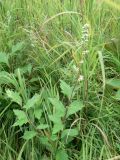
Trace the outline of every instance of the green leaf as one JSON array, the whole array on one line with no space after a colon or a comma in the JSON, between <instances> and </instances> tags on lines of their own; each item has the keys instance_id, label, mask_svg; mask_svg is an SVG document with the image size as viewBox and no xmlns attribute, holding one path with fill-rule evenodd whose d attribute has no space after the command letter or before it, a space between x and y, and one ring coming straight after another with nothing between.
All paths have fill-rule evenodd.
<instances>
[{"instance_id":1,"label":"green leaf","mask_svg":"<svg viewBox=\"0 0 120 160\"><path fill-rule=\"evenodd\" d=\"M21 74L23 74L27 73L31 74L32 69L32 65L31 64L27 64L29 65L25 65L24 67L19 68ZM17 75L18 69L17 67L15 70L15 74Z\"/></svg>"},{"instance_id":2,"label":"green leaf","mask_svg":"<svg viewBox=\"0 0 120 160\"><path fill-rule=\"evenodd\" d=\"M62 133L61 138L67 137L68 136L72 137L76 137L79 133L77 128L73 128L75 129L65 129Z\"/></svg>"},{"instance_id":3,"label":"green leaf","mask_svg":"<svg viewBox=\"0 0 120 160\"><path fill-rule=\"evenodd\" d=\"M62 123L62 122L58 123L55 123L53 129L52 130L52 134L55 134L62 130L63 130L64 126Z\"/></svg>"},{"instance_id":4,"label":"green leaf","mask_svg":"<svg viewBox=\"0 0 120 160\"><path fill-rule=\"evenodd\" d=\"M51 141L55 141L58 140L59 137L56 135L51 135L50 139Z\"/></svg>"},{"instance_id":5,"label":"green leaf","mask_svg":"<svg viewBox=\"0 0 120 160\"><path fill-rule=\"evenodd\" d=\"M61 123L61 118L56 115L49 115L49 119L53 122L59 124L57 123Z\"/></svg>"},{"instance_id":6,"label":"green leaf","mask_svg":"<svg viewBox=\"0 0 120 160\"><path fill-rule=\"evenodd\" d=\"M15 109L13 111L15 115L16 115L18 119L27 119L25 112L21 110Z\"/></svg>"},{"instance_id":7,"label":"green leaf","mask_svg":"<svg viewBox=\"0 0 120 160\"><path fill-rule=\"evenodd\" d=\"M0 72L0 85L3 84L11 85L11 84L16 88L20 87L19 86L19 85L14 74L10 73L10 74L7 72L4 71Z\"/></svg>"},{"instance_id":8,"label":"green leaf","mask_svg":"<svg viewBox=\"0 0 120 160\"><path fill-rule=\"evenodd\" d=\"M50 101L55 108L55 113L53 114L55 114L59 117L64 117L65 113L65 108L61 101L60 101L56 98L49 98Z\"/></svg>"},{"instance_id":9,"label":"green leaf","mask_svg":"<svg viewBox=\"0 0 120 160\"><path fill-rule=\"evenodd\" d=\"M19 126L17 125L22 126L24 123L25 125L28 121L27 117L24 111L20 110L16 110L18 109L14 110L13 111L15 115L16 115L18 120L12 125L15 126Z\"/></svg>"},{"instance_id":10,"label":"green leaf","mask_svg":"<svg viewBox=\"0 0 120 160\"><path fill-rule=\"evenodd\" d=\"M23 136L24 139L27 140L31 139L37 135L38 134L34 131L25 131L24 135Z\"/></svg>"},{"instance_id":11,"label":"green leaf","mask_svg":"<svg viewBox=\"0 0 120 160\"><path fill-rule=\"evenodd\" d=\"M120 79L108 79L106 82L106 84L110 86L115 89L120 89Z\"/></svg>"},{"instance_id":12,"label":"green leaf","mask_svg":"<svg viewBox=\"0 0 120 160\"><path fill-rule=\"evenodd\" d=\"M47 124L39 124L41 125L37 126L37 129L45 129L49 127L49 125Z\"/></svg>"},{"instance_id":13,"label":"green leaf","mask_svg":"<svg viewBox=\"0 0 120 160\"><path fill-rule=\"evenodd\" d=\"M84 107L83 103L80 101L76 101L78 100L74 101L73 101L68 108L67 115L67 117L73 114L74 114L79 111Z\"/></svg>"},{"instance_id":14,"label":"green leaf","mask_svg":"<svg viewBox=\"0 0 120 160\"><path fill-rule=\"evenodd\" d=\"M8 55L6 53L2 52L0 52L0 63L4 63L9 66L8 57Z\"/></svg>"},{"instance_id":15,"label":"green leaf","mask_svg":"<svg viewBox=\"0 0 120 160\"><path fill-rule=\"evenodd\" d=\"M34 109L34 113L35 119L36 117L39 121L41 117L42 115L42 111L43 113L42 109L41 109L37 107Z\"/></svg>"},{"instance_id":16,"label":"green leaf","mask_svg":"<svg viewBox=\"0 0 120 160\"><path fill-rule=\"evenodd\" d=\"M21 50L21 48L22 50L24 46L24 42L18 42L17 44L13 45L12 49L12 53L14 53Z\"/></svg>"},{"instance_id":17,"label":"green leaf","mask_svg":"<svg viewBox=\"0 0 120 160\"><path fill-rule=\"evenodd\" d=\"M32 97L32 98L27 101L26 105L23 106L23 108L27 109L27 110L33 107L35 107L35 106L38 102L40 99L40 95L36 94Z\"/></svg>"},{"instance_id":18,"label":"green leaf","mask_svg":"<svg viewBox=\"0 0 120 160\"><path fill-rule=\"evenodd\" d=\"M54 148L53 147L49 142L48 137L44 136L40 136L40 143L46 147L50 152L54 152Z\"/></svg>"},{"instance_id":19,"label":"green leaf","mask_svg":"<svg viewBox=\"0 0 120 160\"><path fill-rule=\"evenodd\" d=\"M60 87L62 91L62 93L68 97L70 99L73 94L74 96L73 88L68 85L67 83L62 80L60 82Z\"/></svg>"},{"instance_id":20,"label":"green leaf","mask_svg":"<svg viewBox=\"0 0 120 160\"><path fill-rule=\"evenodd\" d=\"M22 125L27 123L28 121L23 120L25 119L19 119L21 120L17 120L13 125L14 126L22 126Z\"/></svg>"},{"instance_id":21,"label":"green leaf","mask_svg":"<svg viewBox=\"0 0 120 160\"><path fill-rule=\"evenodd\" d=\"M56 156L56 160L68 160L68 156L67 152L63 149L61 149L57 151Z\"/></svg>"},{"instance_id":22,"label":"green leaf","mask_svg":"<svg viewBox=\"0 0 120 160\"><path fill-rule=\"evenodd\" d=\"M8 89L6 92L8 97L11 98L13 102L15 102L21 106L22 106L22 99L19 95L19 93L13 91Z\"/></svg>"}]
</instances>

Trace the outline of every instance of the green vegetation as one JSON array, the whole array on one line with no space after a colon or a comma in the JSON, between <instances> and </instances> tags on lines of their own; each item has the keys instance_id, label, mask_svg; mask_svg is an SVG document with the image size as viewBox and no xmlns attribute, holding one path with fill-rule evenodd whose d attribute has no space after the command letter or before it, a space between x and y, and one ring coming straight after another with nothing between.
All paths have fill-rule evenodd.
<instances>
[{"instance_id":1,"label":"green vegetation","mask_svg":"<svg viewBox=\"0 0 120 160\"><path fill-rule=\"evenodd\" d=\"M120 82L120 1L114 0L32 0L0 0L0 160L116 160L120 159Z\"/></svg>"}]
</instances>

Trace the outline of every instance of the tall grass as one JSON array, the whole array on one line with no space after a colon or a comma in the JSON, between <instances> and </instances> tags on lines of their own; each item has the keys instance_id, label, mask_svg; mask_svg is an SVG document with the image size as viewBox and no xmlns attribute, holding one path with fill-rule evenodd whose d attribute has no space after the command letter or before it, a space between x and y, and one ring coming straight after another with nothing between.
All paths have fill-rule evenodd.
<instances>
[{"instance_id":1,"label":"tall grass","mask_svg":"<svg viewBox=\"0 0 120 160\"><path fill-rule=\"evenodd\" d=\"M120 41L120 3L116 0L104 0L100 1L94 0L87 1L71 0L8 0L1 0L0 3L0 123L0 160L7 160L60 160L60 159L67 160L98 160L119 159L120 151L120 118L119 114L120 110L119 106L120 94ZM17 120L27 116L26 123L21 120L18 124ZM50 116L56 114L58 119L53 120ZM55 121L62 121L63 126L57 125ZM88 27L86 32L84 27ZM72 111L68 110L71 106ZM57 115L57 109L60 114ZM56 103L58 108L55 109ZM65 111L64 115L60 116Z\"/></svg>"}]
</instances>

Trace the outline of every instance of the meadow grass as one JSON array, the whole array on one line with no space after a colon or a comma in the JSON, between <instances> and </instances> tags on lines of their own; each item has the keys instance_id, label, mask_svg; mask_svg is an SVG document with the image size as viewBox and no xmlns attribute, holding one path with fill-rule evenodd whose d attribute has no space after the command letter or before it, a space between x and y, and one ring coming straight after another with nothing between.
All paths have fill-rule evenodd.
<instances>
[{"instance_id":1,"label":"meadow grass","mask_svg":"<svg viewBox=\"0 0 120 160\"><path fill-rule=\"evenodd\" d=\"M113 160L120 159L120 115L120 49L120 2L116 0L87 0L83 3L79 0L5 0L1 0L0 3L0 160L78 160Z\"/></svg>"}]
</instances>

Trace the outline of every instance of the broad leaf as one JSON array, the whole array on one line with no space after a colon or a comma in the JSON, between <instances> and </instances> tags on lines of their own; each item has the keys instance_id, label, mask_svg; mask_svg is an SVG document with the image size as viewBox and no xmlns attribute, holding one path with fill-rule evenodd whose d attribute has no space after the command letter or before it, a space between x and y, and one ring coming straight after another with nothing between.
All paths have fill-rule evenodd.
<instances>
[{"instance_id":1,"label":"broad leaf","mask_svg":"<svg viewBox=\"0 0 120 160\"><path fill-rule=\"evenodd\" d=\"M45 129L49 127L49 125L47 124L39 124L41 125L37 126L37 129Z\"/></svg>"},{"instance_id":2,"label":"broad leaf","mask_svg":"<svg viewBox=\"0 0 120 160\"><path fill-rule=\"evenodd\" d=\"M67 117L73 114L74 114L79 111L84 107L83 103L80 101L76 101L78 100L74 101L73 101L68 108L67 115Z\"/></svg>"},{"instance_id":3,"label":"broad leaf","mask_svg":"<svg viewBox=\"0 0 120 160\"><path fill-rule=\"evenodd\" d=\"M62 80L61 79L60 83L61 81L60 86L61 89L63 94L65 95L70 99L73 94L74 96L73 90L74 89L67 84L67 83Z\"/></svg>"},{"instance_id":4,"label":"broad leaf","mask_svg":"<svg viewBox=\"0 0 120 160\"><path fill-rule=\"evenodd\" d=\"M35 107L35 106L38 102L40 99L40 95L36 94L32 97L32 98L27 101L26 105L23 106L23 108L27 109L27 110L33 107Z\"/></svg>"},{"instance_id":5,"label":"broad leaf","mask_svg":"<svg viewBox=\"0 0 120 160\"><path fill-rule=\"evenodd\" d=\"M0 52L0 63L4 63L9 66L8 57L8 55L6 53L2 52Z\"/></svg>"},{"instance_id":6,"label":"broad leaf","mask_svg":"<svg viewBox=\"0 0 120 160\"><path fill-rule=\"evenodd\" d=\"M24 46L24 42L19 42L13 46L12 49L12 53L14 53L21 50L21 48L22 50Z\"/></svg>"},{"instance_id":7,"label":"broad leaf","mask_svg":"<svg viewBox=\"0 0 120 160\"><path fill-rule=\"evenodd\" d=\"M23 138L27 140L31 139L37 135L38 134L34 131L25 131L24 136L23 134Z\"/></svg>"},{"instance_id":8,"label":"broad leaf","mask_svg":"<svg viewBox=\"0 0 120 160\"><path fill-rule=\"evenodd\" d=\"M49 115L49 119L53 122L59 124L57 123L61 123L61 118L56 115Z\"/></svg>"},{"instance_id":9,"label":"broad leaf","mask_svg":"<svg viewBox=\"0 0 120 160\"><path fill-rule=\"evenodd\" d=\"M51 135L50 140L54 141L58 140L59 137L56 135Z\"/></svg>"},{"instance_id":10,"label":"broad leaf","mask_svg":"<svg viewBox=\"0 0 120 160\"><path fill-rule=\"evenodd\" d=\"M19 120L22 119L27 119L25 112L21 110L15 109L13 111L15 115L16 115Z\"/></svg>"},{"instance_id":11,"label":"broad leaf","mask_svg":"<svg viewBox=\"0 0 120 160\"><path fill-rule=\"evenodd\" d=\"M27 123L29 121L26 120L25 122L25 119L19 119L21 120L17 120L13 125L14 126L22 126L22 125Z\"/></svg>"},{"instance_id":12,"label":"broad leaf","mask_svg":"<svg viewBox=\"0 0 120 160\"><path fill-rule=\"evenodd\" d=\"M6 92L8 97L11 98L12 101L15 102L21 106L22 106L22 98L18 95L20 94L11 90L7 90Z\"/></svg>"},{"instance_id":13,"label":"broad leaf","mask_svg":"<svg viewBox=\"0 0 120 160\"><path fill-rule=\"evenodd\" d=\"M76 137L79 133L77 128L73 128L75 129L65 129L62 133L61 138L67 137L68 136L72 137Z\"/></svg>"},{"instance_id":14,"label":"broad leaf","mask_svg":"<svg viewBox=\"0 0 120 160\"><path fill-rule=\"evenodd\" d=\"M55 113L53 113L59 117L64 117L65 113L65 108L61 101L60 101L56 98L50 98L49 97L50 101L55 108Z\"/></svg>"},{"instance_id":15,"label":"broad leaf","mask_svg":"<svg viewBox=\"0 0 120 160\"><path fill-rule=\"evenodd\" d=\"M52 131L52 134L56 134L57 133L61 130L63 130L64 126L62 123L61 119L58 115L54 114L55 115L49 115L49 118L54 124Z\"/></svg>"},{"instance_id":16,"label":"broad leaf","mask_svg":"<svg viewBox=\"0 0 120 160\"><path fill-rule=\"evenodd\" d=\"M110 86L115 89L120 89L120 79L110 79L106 81L106 84Z\"/></svg>"},{"instance_id":17,"label":"broad leaf","mask_svg":"<svg viewBox=\"0 0 120 160\"><path fill-rule=\"evenodd\" d=\"M15 115L16 115L18 120L12 125L15 126L19 126L17 125L22 126L24 123L25 125L28 121L27 117L24 111L20 110L16 110L18 109L14 110L13 111Z\"/></svg>"},{"instance_id":18,"label":"broad leaf","mask_svg":"<svg viewBox=\"0 0 120 160\"><path fill-rule=\"evenodd\" d=\"M42 109L41 109L37 107L34 109L34 114L35 118L39 119L39 121L42 115L42 111L43 113Z\"/></svg>"},{"instance_id":19,"label":"broad leaf","mask_svg":"<svg viewBox=\"0 0 120 160\"><path fill-rule=\"evenodd\" d=\"M64 126L62 123L63 122L59 123L55 123L53 129L52 130L52 134L55 134L62 130L63 130Z\"/></svg>"},{"instance_id":20,"label":"broad leaf","mask_svg":"<svg viewBox=\"0 0 120 160\"><path fill-rule=\"evenodd\" d=\"M63 149L61 149L57 151L56 156L56 160L68 160L68 156L67 152Z\"/></svg>"}]
</instances>

